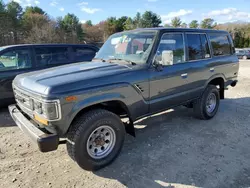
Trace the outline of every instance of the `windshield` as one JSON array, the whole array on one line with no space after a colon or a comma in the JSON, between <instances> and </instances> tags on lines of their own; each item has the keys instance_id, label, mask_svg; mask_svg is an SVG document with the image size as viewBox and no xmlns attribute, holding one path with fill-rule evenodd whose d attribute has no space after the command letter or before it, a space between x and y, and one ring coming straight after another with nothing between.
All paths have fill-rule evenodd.
<instances>
[{"instance_id":1,"label":"windshield","mask_svg":"<svg viewBox=\"0 0 250 188\"><path fill-rule=\"evenodd\" d=\"M141 64L146 63L147 60L153 45L157 32L157 31L132 31L127 32L124 32L115 34L109 37L109 38L105 43L101 49L99 51L95 57L95 58L99 59L106 60L118 59L132 62Z\"/></svg>"}]
</instances>

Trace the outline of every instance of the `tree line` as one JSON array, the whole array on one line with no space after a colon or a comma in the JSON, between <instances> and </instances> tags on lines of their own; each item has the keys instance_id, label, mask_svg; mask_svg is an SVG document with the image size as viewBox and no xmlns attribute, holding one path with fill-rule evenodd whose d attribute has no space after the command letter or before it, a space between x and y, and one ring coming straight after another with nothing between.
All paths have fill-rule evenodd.
<instances>
[{"instance_id":1,"label":"tree line","mask_svg":"<svg viewBox=\"0 0 250 188\"><path fill-rule=\"evenodd\" d=\"M24 11L19 3L12 1L5 5L2 0L0 0L0 45L14 44L25 43L79 43L83 41L84 37L82 27L83 26L79 23L79 19L73 14L67 14L64 18L60 17L56 19L51 18L46 12L37 6L33 7L26 7Z\"/></svg>"},{"instance_id":2,"label":"tree line","mask_svg":"<svg viewBox=\"0 0 250 188\"><path fill-rule=\"evenodd\" d=\"M47 13L38 6L22 8L18 2L11 1L5 5L2 0L0 0L0 46L4 45L26 43L96 43L102 43L113 33L139 28L162 27L162 21L160 16L150 11L146 11L142 14L138 12L133 18L125 16L119 18L111 17L97 24L93 24L91 20L86 21L85 23L81 23L76 15L69 13L63 17L53 18L47 14ZM170 24L164 24L165 27L196 28L221 29L228 30L234 38L235 47L239 48L246 47L250 47L250 24L239 24L235 23L231 24L217 24L214 19L208 18L204 19L200 23L195 19L188 24L182 21L178 16L172 19Z\"/></svg>"}]
</instances>

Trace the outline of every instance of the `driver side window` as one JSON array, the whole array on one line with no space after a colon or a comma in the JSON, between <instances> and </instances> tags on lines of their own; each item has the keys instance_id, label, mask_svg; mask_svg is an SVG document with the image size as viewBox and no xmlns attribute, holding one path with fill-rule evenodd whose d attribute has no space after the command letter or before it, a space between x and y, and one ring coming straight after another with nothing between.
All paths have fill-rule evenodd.
<instances>
[{"instance_id":1,"label":"driver side window","mask_svg":"<svg viewBox=\"0 0 250 188\"><path fill-rule=\"evenodd\" d=\"M22 49L18 50L10 50L5 52L0 55L0 71L4 71L20 69L29 68L31 67L31 61L30 54L28 49Z\"/></svg>"},{"instance_id":2,"label":"driver side window","mask_svg":"<svg viewBox=\"0 0 250 188\"><path fill-rule=\"evenodd\" d=\"M167 33L163 34L159 45L157 51L156 57L156 61L161 64L166 66L169 65L177 64L182 63L185 61L184 44L184 38L182 33L175 33L177 34L170 33Z\"/></svg>"}]
</instances>

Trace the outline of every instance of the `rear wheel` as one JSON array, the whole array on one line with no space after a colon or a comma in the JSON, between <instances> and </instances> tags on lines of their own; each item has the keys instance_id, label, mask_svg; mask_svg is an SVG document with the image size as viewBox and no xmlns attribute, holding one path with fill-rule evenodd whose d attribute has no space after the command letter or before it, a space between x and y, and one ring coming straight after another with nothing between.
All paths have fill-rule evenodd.
<instances>
[{"instance_id":1,"label":"rear wheel","mask_svg":"<svg viewBox=\"0 0 250 188\"><path fill-rule=\"evenodd\" d=\"M248 59L247 56L243 56L243 60L247 60Z\"/></svg>"},{"instance_id":2,"label":"rear wheel","mask_svg":"<svg viewBox=\"0 0 250 188\"><path fill-rule=\"evenodd\" d=\"M213 85L208 85L208 86L200 99L199 99L195 102L194 103L194 113L197 118L207 120L213 118L216 114L218 110L220 101L220 96L219 91L217 87Z\"/></svg>"},{"instance_id":3,"label":"rear wheel","mask_svg":"<svg viewBox=\"0 0 250 188\"><path fill-rule=\"evenodd\" d=\"M71 128L68 134L68 138L67 147L68 153L73 160L75 160L80 167L86 170L97 170L104 167L109 164L117 157L120 152L123 145L125 133L125 129L123 124L119 117L115 114L106 110L98 109L89 112L80 117L73 123Z\"/></svg>"}]
</instances>

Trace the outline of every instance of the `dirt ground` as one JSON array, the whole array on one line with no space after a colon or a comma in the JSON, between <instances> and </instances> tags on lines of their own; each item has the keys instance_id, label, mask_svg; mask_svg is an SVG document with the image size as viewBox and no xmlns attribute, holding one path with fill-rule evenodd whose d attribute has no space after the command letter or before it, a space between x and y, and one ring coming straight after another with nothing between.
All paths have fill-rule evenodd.
<instances>
[{"instance_id":1,"label":"dirt ground","mask_svg":"<svg viewBox=\"0 0 250 188\"><path fill-rule=\"evenodd\" d=\"M250 102L250 60L241 63L239 78L239 84L234 88L230 88L226 93L226 99L222 101L217 116L213 119L209 121L203 121L192 118L192 110L181 107L169 112L143 120L137 123L136 139L127 135L123 149L120 155L113 164L97 172L88 172L81 169L69 158L66 152L66 148L63 144L57 151L44 154L39 152L34 144L15 126L6 109L2 109L0 113L0 187L6 188L23 187L27 188L54 187L59 188L70 187L89 187L93 188L112 187L116 188L125 187L146 187L155 188L159 187L176 188L182 187L235 188L243 188L250 187Z\"/></svg>"}]
</instances>

